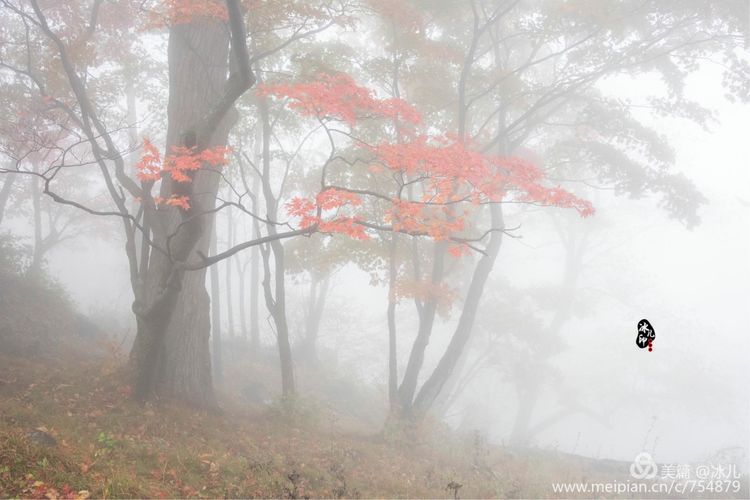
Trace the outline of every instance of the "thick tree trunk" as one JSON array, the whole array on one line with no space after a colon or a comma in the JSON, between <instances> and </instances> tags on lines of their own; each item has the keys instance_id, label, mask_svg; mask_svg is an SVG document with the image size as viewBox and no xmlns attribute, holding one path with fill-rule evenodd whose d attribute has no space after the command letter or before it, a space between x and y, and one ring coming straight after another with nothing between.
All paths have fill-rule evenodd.
<instances>
[{"instance_id":1,"label":"thick tree trunk","mask_svg":"<svg viewBox=\"0 0 750 500\"><path fill-rule=\"evenodd\" d=\"M413 415L418 419L423 418L439 394L446 382L450 377L470 337L486 282L490 274L498 255L502 240L502 232L498 230L491 233L489 242L484 254L480 259L475 268L461 315L449 345L434 371L422 387L414 401ZM497 204L490 205L492 227L501 230L504 226L501 206Z\"/></svg>"},{"instance_id":2,"label":"thick tree trunk","mask_svg":"<svg viewBox=\"0 0 750 500\"><path fill-rule=\"evenodd\" d=\"M177 144L180 136L204 118L220 96L229 68L228 36L224 25L210 21L202 21L173 27L170 32L169 52L170 64L170 83L168 145ZM205 269L188 273L184 278L176 310L167 328L162 390L170 394L180 395L199 404L215 405L212 382L209 349L210 305L205 286ZM195 201L207 210L214 205L218 187L219 175L202 169L194 181ZM225 146L234 116L225 118L209 142L210 146ZM214 217L202 217L203 235L193 249L206 254Z\"/></svg>"},{"instance_id":3,"label":"thick tree trunk","mask_svg":"<svg viewBox=\"0 0 750 500\"><path fill-rule=\"evenodd\" d=\"M139 328L132 352L139 374L136 392L142 400L155 392L212 408L216 403L213 388L209 343L210 321L210 305L205 286L206 269L174 274L170 260L160 252L152 252L148 268L144 303L147 308L158 300L160 307L146 315L138 312L139 306L135 305ZM229 68L229 36L225 25L209 20L195 20L191 23L174 25L170 30L168 53L169 63L169 88L167 151L173 146L182 144L181 137L200 126L221 98ZM173 240L174 257L181 261L198 251L207 253L213 222L212 215L194 219L180 230L181 237ZM219 175L207 170L199 170L192 183L191 211L196 212L213 207L218 187ZM225 145L233 116L224 115L212 137L197 137L198 142L208 147ZM172 233L184 219L178 208L161 208L157 215L167 234ZM162 195L167 197L176 191L169 178L162 181ZM164 247L166 241L158 241Z\"/></svg>"}]
</instances>

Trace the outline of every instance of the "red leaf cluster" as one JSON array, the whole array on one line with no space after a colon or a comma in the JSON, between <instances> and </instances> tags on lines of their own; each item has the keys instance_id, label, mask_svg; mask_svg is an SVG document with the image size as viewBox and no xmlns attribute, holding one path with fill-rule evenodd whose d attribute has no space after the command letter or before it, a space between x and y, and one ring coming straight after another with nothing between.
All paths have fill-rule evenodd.
<instances>
[{"instance_id":1,"label":"red leaf cluster","mask_svg":"<svg viewBox=\"0 0 750 500\"><path fill-rule=\"evenodd\" d=\"M450 205L415 202L393 199L391 208L386 212L386 219L391 222L394 231L410 233L425 233L430 237L436 240L446 240L465 229L465 216L456 216ZM462 215L466 215L465 211Z\"/></svg>"},{"instance_id":2,"label":"red leaf cluster","mask_svg":"<svg viewBox=\"0 0 750 500\"><path fill-rule=\"evenodd\" d=\"M470 201L475 204L486 202L501 202L512 192L519 201L577 209L583 217L593 214L593 208L590 203L559 187L547 187L543 185L544 173L535 165L518 157L503 157L483 154L467 147L465 143L450 137L430 138L426 136L417 136L413 140L402 143L384 143L371 148L378 161L392 171L401 172L412 178L421 177L425 179L422 202L432 204L451 204L461 201Z\"/></svg>"},{"instance_id":3,"label":"red leaf cluster","mask_svg":"<svg viewBox=\"0 0 750 500\"><path fill-rule=\"evenodd\" d=\"M298 110L303 116L314 116L320 119L334 119L343 121L352 126L362 117L378 117L396 119L406 123L415 125L419 123L421 118L418 112L402 99L377 99L369 89L356 85L352 77L345 74L331 75L319 74L315 80L307 83L266 85L259 86L258 91L261 95L289 98L291 102L288 107Z\"/></svg>"},{"instance_id":4,"label":"red leaf cluster","mask_svg":"<svg viewBox=\"0 0 750 500\"><path fill-rule=\"evenodd\" d=\"M228 164L227 155L231 152L230 148L219 146L197 152L184 146L172 146L170 154L162 161L157 148L146 138L144 138L144 153L140 161L136 164L137 176L143 182L154 182L161 179L167 172L175 182L191 182L190 173L198 170L205 165L219 167Z\"/></svg>"},{"instance_id":5,"label":"red leaf cluster","mask_svg":"<svg viewBox=\"0 0 750 500\"><path fill-rule=\"evenodd\" d=\"M228 164L227 155L232 149L220 146L199 151L182 146L173 146L170 153L162 160L158 150L149 139L144 138L143 148L144 152L139 162L135 165L137 177L144 183L153 183L162 179L165 174L169 175L173 181L180 183L192 182L192 174L205 166L218 167ZM190 205L188 196L181 196L173 195L167 198L156 196L153 202L157 205L166 205L188 210Z\"/></svg>"},{"instance_id":6,"label":"red leaf cluster","mask_svg":"<svg viewBox=\"0 0 750 500\"><path fill-rule=\"evenodd\" d=\"M137 177L143 182L155 182L161 178L161 158L158 149L146 138L144 138L143 143L144 152L140 160L135 166L137 173Z\"/></svg>"},{"instance_id":7,"label":"red leaf cluster","mask_svg":"<svg viewBox=\"0 0 750 500\"><path fill-rule=\"evenodd\" d=\"M593 205L558 186L546 187L544 172L535 165L518 157L503 157L481 153L469 143L451 135L434 136L411 133L399 143L386 142L362 148L373 156L369 171L377 176L381 169L400 174L401 178L419 182L421 199L410 201L395 198L385 215L395 231L426 235L437 240L450 240L465 230L466 220L474 206L511 200L519 202L571 208L575 208L584 217L593 214ZM290 99L290 106L304 115L344 121L352 127L360 118L368 117L397 119L415 126L421 121L417 111L400 99L377 100L369 89L358 86L349 75L320 75L316 81L293 84L266 85L260 89L261 94ZM328 189L318 194L314 200L297 198L286 204L289 214L300 219L302 227L317 225L320 231L345 234L362 239L368 237L357 219L349 216L324 219L319 215L323 212L361 204L359 197L345 191ZM467 251L465 243L450 247L451 254L460 255Z\"/></svg>"},{"instance_id":8,"label":"red leaf cluster","mask_svg":"<svg viewBox=\"0 0 750 500\"><path fill-rule=\"evenodd\" d=\"M343 234L356 239L363 240L369 239L364 226L358 223L359 218L352 216L343 216L338 214L339 209L346 207L353 207L360 206L362 202L357 194L337 189L329 188L317 194L314 200L299 197L295 197L286 204L286 208L289 215L300 219L299 224L302 229L316 226L321 233ZM327 217L322 216L326 212L333 213Z\"/></svg>"},{"instance_id":9,"label":"red leaf cluster","mask_svg":"<svg viewBox=\"0 0 750 500\"><path fill-rule=\"evenodd\" d=\"M157 205L165 205L177 207L187 211L190 208L188 196L181 196L173 195L168 198L165 198L158 196L154 198L154 203Z\"/></svg>"},{"instance_id":10,"label":"red leaf cluster","mask_svg":"<svg viewBox=\"0 0 750 500\"><path fill-rule=\"evenodd\" d=\"M150 11L147 23L146 22L145 29L154 29L190 23L197 18L205 18L223 22L228 21L228 14L225 3L219 0L162 0L159 10Z\"/></svg>"}]
</instances>

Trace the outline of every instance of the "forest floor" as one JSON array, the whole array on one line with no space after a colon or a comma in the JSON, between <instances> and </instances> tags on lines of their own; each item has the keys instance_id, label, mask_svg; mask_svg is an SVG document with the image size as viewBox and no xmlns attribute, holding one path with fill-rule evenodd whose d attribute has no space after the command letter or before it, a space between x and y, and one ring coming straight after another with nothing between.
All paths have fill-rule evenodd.
<instances>
[{"instance_id":1,"label":"forest floor","mask_svg":"<svg viewBox=\"0 0 750 500\"><path fill-rule=\"evenodd\" d=\"M578 457L550 450L531 449L515 450L487 444L478 434L464 435L431 422L416 430L383 431L383 398L326 361L298 377L305 382L305 398L290 404L270 401L265 387L274 387L276 374L273 352L256 354L254 360L230 346L225 361L225 381L220 392L221 412L206 412L174 402L159 402L142 406L133 401L124 371L125 357L122 345L92 333L95 327L77 317L58 293L0 273L0 498L172 498L176 497L367 498L533 498L572 497L572 493L554 493L552 483L630 481L626 463ZM602 498L614 496L601 493L578 496ZM620 498L633 498L639 495L625 494Z\"/></svg>"},{"instance_id":2,"label":"forest floor","mask_svg":"<svg viewBox=\"0 0 750 500\"><path fill-rule=\"evenodd\" d=\"M323 497L453 497L456 484L459 497L551 497L550 481L580 481L586 476L586 466L550 453L515 455L473 439L434 429L409 437L354 431L341 427L334 416L304 405L289 408L273 404L261 411L226 409L220 414L203 412L174 403L141 406L133 402L117 361L108 358L86 359L56 356L27 358L0 354L0 497L72 498L81 497L267 497L286 498ZM47 447L31 437L37 428L57 442Z\"/></svg>"}]
</instances>

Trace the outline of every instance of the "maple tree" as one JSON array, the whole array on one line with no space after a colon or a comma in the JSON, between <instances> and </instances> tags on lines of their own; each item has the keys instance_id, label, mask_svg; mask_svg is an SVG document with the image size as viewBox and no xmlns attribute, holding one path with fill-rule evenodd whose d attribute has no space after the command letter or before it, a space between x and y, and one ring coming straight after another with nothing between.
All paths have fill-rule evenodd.
<instances>
[{"instance_id":1,"label":"maple tree","mask_svg":"<svg viewBox=\"0 0 750 500\"><path fill-rule=\"evenodd\" d=\"M521 202L572 208L587 216L593 213L592 205L559 187L545 187L543 174L537 167L519 158L506 158L488 155L473 150L458 138L440 137L434 138L411 131L409 142L369 144L356 136L356 125L359 120L385 119L395 121L399 127L419 125L419 113L400 98L379 99L369 90L356 84L351 77L322 75L314 81L295 84L264 85L260 90L263 94L287 99L290 107L304 116L314 117L333 140L334 133L359 143L357 159L344 162L348 166L356 161L383 166L384 170L373 169L365 170L369 176L382 175L402 179L415 178L421 194L420 200L411 201L400 198L406 182L398 181L392 192L373 191L368 189L326 184L326 171L337 159L336 142L332 140L329 160L322 168L323 189L311 198L296 197L286 204L288 213L298 219L300 228L314 228L323 233L343 234L359 239L368 239L367 229L391 231L440 240L450 240L460 247L481 239L464 237L466 219L471 215L472 209L488 203L499 203L511 199ZM386 203L384 212L378 221L363 209L363 197ZM335 128L335 123L344 123L350 127L349 132Z\"/></svg>"},{"instance_id":2,"label":"maple tree","mask_svg":"<svg viewBox=\"0 0 750 500\"><path fill-rule=\"evenodd\" d=\"M601 5L569 4L566 8L486 1L433 5L406 1L395 7L372 2L379 22L372 34L387 49L368 64L367 78L394 96L407 95L423 112L423 121L438 129L454 130L459 143L467 144L477 152L526 157L531 149L554 178L565 179L568 190L584 191L586 180L592 177L622 193L639 196L648 191L664 196L663 207L689 226L695 223L702 197L685 177L669 172L671 160L658 134L634 120L627 106L603 96L596 84L610 75L639 68L659 73L669 86L669 105L683 109L686 116L701 117L700 108L684 99L681 82L687 73L685 52L718 49L730 54L738 19L731 7L690 2L685 10L670 2L647 7L653 15L644 21L635 3L625 2L613 10ZM440 297L415 300L417 331L403 377L399 384L395 306L388 304L389 351L389 389L391 408L399 416L422 418L449 382L469 341L487 276L496 258L503 233L494 233L474 268L446 271L441 255L449 249L440 242L407 246L394 237L388 263L389 282L392 293L405 278L426 283L452 283L467 286L465 298L450 344L417 393L417 388ZM565 192L544 189L518 194L518 200L570 203ZM704 8L733 19L722 26L704 26L694 12ZM707 34L698 47L688 47L682 42L696 29ZM504 227L504 205L489 208L495 225ZM744 73L734 56L727 56L733 63L727 74ZM634 148L647 153L648 161L631 154Z\"/></svg>"},{"instance_id":3,"label":"maple tree","mask_svg":"<svg viewBox=\"0 0 750 500\"><path fill-rule=\"evenodd\" d=\"M147 138L143 140L143 154L140 160L135 164L136 176L144 185L151 187L166 175L173 181L177 183L190 183L199 169L204 168L214 168L223 166L228 163L227 155L231 152L230 148L222 146L197 151L193 148L182 146L172 146L170 153L162 160L159 151ZM158 196L152 198L153 204L173 206L186 210L190 208L189 196L173 194L166 198ZM148 188L144 193L151 193Z\"/></svg>"},{"instance_id":4,"label":"maple tree","mask_svg":"<svg viewBox=\"0 0 750 500\"><path fill-rule=\"evenodd\" d=\"M29 172L23 162L2 171L32 175L52 200L94 215L118 217L122 224L139 334L132 354L136 365L159 365L136 393L148 398L155 390L210 405L214 403L207 338L211 327L218 338L217 320L210 326L204 269L227 259L227 284L236 254L257 247L264 258L263 286L284 365L290 364L292 331L285 325L283 240L315 234L345 236L362 254L353 256L339 249L338 264L354 260L372 275L389 273L388 321L392 345L391 402L408 410L419 399L423 413L450 375L470 333L483 289L505 235L514 233L504 223L504 210L529 205L572 209L587 218L594 209L583 197L582 179L594 178L634 197L648 191L660 195L668 211L692 224L701 199L686 178L669 173L670 155L662 140L632 117L627 106L604 97L595 84L608 75L645 66L667 76L669 96L653 105L697 117L705 115L681 97L683 63L669 60L670 54L704 53L683 44L698 2L691 2L683 15L671 1L650 8L654 15L644 20L630 12L634 2L623 2L610 12L599 5L537 6L483 1L436 6L407 1L336 2L285 0L103 2L2 1L4 8L2 68L15 79L2 124L4 143L29 141L33 150L59 153ZM461 303L459 323L441 362L418 395L416 389L436 314L446 313L451 304ZM395 301L408 298L414 300L419 324L399 393L396 369ZM56 187L66 172L92 165L100 205L88 204L89 197ZM215 245L214 216L232 210L227 227L241 226L246 215L253 230L230 233L225 251ZM383 43L381 52L336 36L355 24ZM722 25L699 24L711 37L695 46L714 47L732 33ZM327 157L298 155L309 134L314 134L316 155L325 150ZM68 134L63 141L32 131L35 120L52 131ZM169 99L165 111L135 117L136 103L150 109ZM334 36L312 38L330 27L340 29ZM246 162L243 141L257 149ZM738 94L744 88L738 72L732 76ZM246 92L257 82L272 78L254 93ZM145 78L150 81L149 93L135 84ZM149 56L167 46L166 58ZM295 389L284 374L285 393ZM532 23L537 8L544 14Z\"/></svg>"},{"instance_id":5,"label":"maple tree","mask_svg":"<svg viewBox=\"0 0 750 500\"><path fill-rule=\"evenodd\" d=\"M396 98L379 98L370 90L356 84L350 75L316 75L299 83L262 84L257 91L264 97L275 97L289 109L310 120L327 138L330 148L328 159L320 168L320 190L308 196L295 196L284 205L301 230L344 235L360 240L368 240L378 233L396 233L448 244L447 251L457 257L483 251L478 245L493 233L506 230L492 222L483 232L467 222L474 219L484 206L509 201L576 208L584 217L594 212L591 205L558 187L544 186L542 172L532 164L519 158L491 156L474 150L459 138L446 135L433 137L419 132L420 114L403 100ZM419 287L398 287L391 300L411 294L416 297L419 289L437 291L446 296L447 287L423 281ZM385 139L393 130L406 139L399 143ZM404 196L406 191L419 191L419 199L409 199ZM446 302L433 293L427 295L437 303ZM366 141L374 135L382 138L371 143ZM272 313L282 315L277 308L271 307Z\"/></svg>"},{"instance_id":6,"label":"maple tree","mask_svg":"<svg viewBox=\"0 0 750 500\"><path fill-rule=\"evenodd\" d=\"M130 360L137 378L135 396L144 400L158 392L206 406L215 406L208 355L208 302L205 292L205 268L248 247L277 238L288 238L308 231L292 231L241 243L217 256L205 256L214 214L228 205L214 206L220 167L227 163L226 141L231 123L224 119L255 79L249 65L339 21L341 12L331 9L278 30L291 33L278 44L250 56L245 31L245 15L239 1L213 2L175 1L155 4L157 16L148 14L148 7L135 13L109 3L44 5L35 0L19 5L3 0L9 18L21 21L21 29L11 32L21 50L3 49L3 67L18 75L26 91L38 95L44 108L52 111L50 123L76 135L74 146L82 166L95 165L110 206L101 209L54 189L56 175L72 164L66 150L51 160L53 167L37 172L16 171L41 177L45 194L58 203L71 206L93 215L117 217L121 220L134 300L133 308L138 329ZM161 27L169 29L170 100L183 104L168 106L166 152L163 158L150 140L145 141L140 161L127 163L128 147L136 150L133 73L127 74L125 89L115 85L111 92L101 92L101 80L84 78L85 72L98 71L109 63L105 58L97 59L91 40L106 41L108 50L118 50L118 42L128 42L124 35ZM116 126L117 114L109 114L108 107L117 107L119 91L127 91L127 121L130 125L129 146L121 145ZM38 52L51 63L42 71L31 66L31 54ZM217 61L208 71L203 67L205 60ZM132 209L128 198L140 201ZM205 99L209 87L214 97Z\"/></svg>"}]
</instances>

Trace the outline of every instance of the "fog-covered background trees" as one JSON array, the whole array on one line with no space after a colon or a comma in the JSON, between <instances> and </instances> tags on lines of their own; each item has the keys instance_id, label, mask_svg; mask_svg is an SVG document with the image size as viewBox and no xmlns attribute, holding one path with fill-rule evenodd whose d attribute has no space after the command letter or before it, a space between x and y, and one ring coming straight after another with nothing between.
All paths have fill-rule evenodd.
<instances>
[{"instance_id":1,"label":"fog-covered background trees","mask_svg":"<svg viewBox=\"0 0 750 500\"><path fill-rule=\"evenodd\" d=\"M177 400L213 410L238 397L252 407L280 399L289 413L310 400L324 402L384 433L411 438L428 424L439 423L514 448L551 447L588 456L627 459L640 450L684 460L747 444L746 338L748 282L746 131L750 72L747 54L748 7L745 1L545 1L529 0L395 1L391 0L155 1L145 2L2 0L0 15L0 224L14 270L30 280L56 279L73 296L76 308L131 352L120 375L138 401ZM652 354L635 347L635 324L645 316L658 331ZM680 440L694 425L709 429L690 445Z\"/></svg>"}]
</instances>

